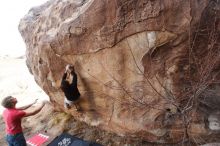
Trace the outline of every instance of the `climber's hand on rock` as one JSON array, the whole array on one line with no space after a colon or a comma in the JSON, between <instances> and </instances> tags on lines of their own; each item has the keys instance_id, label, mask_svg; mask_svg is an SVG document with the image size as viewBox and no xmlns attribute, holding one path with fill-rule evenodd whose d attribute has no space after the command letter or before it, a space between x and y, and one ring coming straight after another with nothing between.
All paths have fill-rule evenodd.
<instances>
[{"instance_id":1,"label":"climber's hand on rock","mask_svg":"<svg viewBox=\"0 0 220 146\"><path fill-rule=\"evenodd\" d=\"M66 65L65 70L65 72L69 72L69 69L70 65L68 65L70 64Z\"/></svg>"}]
</instances>

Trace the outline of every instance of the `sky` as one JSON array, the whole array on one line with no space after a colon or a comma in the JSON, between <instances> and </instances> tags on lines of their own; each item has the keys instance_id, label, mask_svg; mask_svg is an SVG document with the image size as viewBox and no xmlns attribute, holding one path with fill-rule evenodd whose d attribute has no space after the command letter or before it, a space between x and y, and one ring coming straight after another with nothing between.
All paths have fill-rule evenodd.
<instances>
[{"instance_id":1,"label":"sky","mask_svg":"<svg viewBox=\"0 0 220 146\"><path fill-rule=\"evenodd\" d=\"M26 50L24 42L18 30L18 27L20 19L24 17L32 7L40 5L46 2L48 0L6 0L1 2L0 9L0 17L1 21L0 26L0 58L1 56L5 56L18 57L24 55Z\"/></svg>"},{"instance_id":2,"label":"sky","mask_svg":"<svg viewBox=\"0 0 220 146\"><path fill-rule=\"evenodd\" d=\"M48 0L5 0L0 3L0 62L0 103L2 98L11 95L16 97L20 103L24 105L31 102L36 98L43 99L47 99L47 96L35 82L33 76L29 72L25 63L25 59L11 59L11 58L23 56L25 53L26 47L25 49L25 44L18 30L19 20L24 17L28 12L31 8L43 4ZM1 57L8 56L10 57L7 59L1 59L1 58ZM2 108L4 107L0 106L0 116ZM16 71L16 77L14 74Z\"/></svg>"}]
</instances>

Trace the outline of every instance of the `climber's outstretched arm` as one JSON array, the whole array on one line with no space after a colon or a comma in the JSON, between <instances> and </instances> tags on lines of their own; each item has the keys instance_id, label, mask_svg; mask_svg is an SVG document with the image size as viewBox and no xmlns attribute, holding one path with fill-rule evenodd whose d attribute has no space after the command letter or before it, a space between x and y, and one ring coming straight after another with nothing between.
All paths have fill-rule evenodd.
<instances>
[{"instance_id":1,"label":"climber's outstretched arm","mask_svg":"<svg viewBox=\"0 0 220 146\"><path fill-rule=\"evenodd\" d=\"M36 103L37 103L37 99L38 100L37 98L34 102L25 106L19 107L17 107L17 109L22 110L28 109L30 107Z\"/></svg>"},{"instance_id":2,"label":"climber's outstretched arm","mask_svg":"<svg viewBox=\"0 0 220 146\"><path fill-rule=\"evenodd\" d=\"M31 116L36 114L39 113L44 106L45 104L45 102L42 102L42 103L39 107L34 110L30 112L26 112L25 117Z\"/></svg>"}]
</instances>

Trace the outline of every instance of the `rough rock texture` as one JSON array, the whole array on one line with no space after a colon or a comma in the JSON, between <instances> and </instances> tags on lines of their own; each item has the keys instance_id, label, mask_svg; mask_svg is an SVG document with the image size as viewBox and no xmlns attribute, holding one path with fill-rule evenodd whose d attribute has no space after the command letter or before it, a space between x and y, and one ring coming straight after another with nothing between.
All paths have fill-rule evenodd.
<instances>
[{"instance_id":1,"label":"rough rock texture","mask_svg":"<svg viewBox=\"0 0 220 146\"><path fill-rule=\"evenodd\" d=\"M80 103L83 110L80 114L73 110L65 111L71 113L74 117L91 125L95 125L106 130L114 132L120 135L139 137L151 142L170 143L175 143L181 141L186 134L195 139L200 136L211 134L206 122L208 116L196 110L193 110L190 124L186 124L187 119L183 120L184 105L188 108L187 104L195 100L186 100L191 97L186 95L186 99L182 100L183 93L187 93L192 84L188 82L187 73L192 69L189 62L190 57L189 52L190 46L196 46L195 49L200 51L207 47L208 39L203 33L202 29L212 24L207 22L216 22L215 32L219 32L219 18L213 17L215 13L219 14L219 2L206 0L52 0L39 7L32 8L26 16L20 22L19 29L27 47L26 55L27 59L27 65L30 71L34 76L36 81L49 96L51 100L57 108L63 108L63 102L64 96L60 89L60 82L66 63L74 64L79 78L78 83L79 88L82 95ZM212 90L216 98L212 100L207 100L206 103L210 102L209 106L215 105L220 102L214 103L215 99L219 99L219 86L215 84L215 90ZM190 38L197 35L200 36L201 40ZM197 28L201 28L200 34L195 33ZM210 111L216 113L219 109L218 105L216 109ZM202 105L202 109L207 111L206 105ZM209 34L210 31L205 30L205 34ZM197 78L194 73L191 78ZM203 57L201 53L199 57Z\"/></svg>"}]
</instances>

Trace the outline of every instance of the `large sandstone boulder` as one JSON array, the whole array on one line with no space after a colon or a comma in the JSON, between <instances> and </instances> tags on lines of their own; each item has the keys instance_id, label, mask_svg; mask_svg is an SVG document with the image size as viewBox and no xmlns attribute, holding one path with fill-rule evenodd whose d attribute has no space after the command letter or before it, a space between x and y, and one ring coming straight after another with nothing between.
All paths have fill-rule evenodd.
<instances>
[{"instance_id":1,"label":"large sandstone boulder","mask_svg":"<svg viewBox=\"0 0 220 146\"><path fill-rule=\"evenodd\" d=\"M183 107L182 103L191 103L191 100L187 100L190 96L185 97L188 102L182 101L183 93L188 91L190 87L186 75L190 68L188 60L190 57L188 53L192 42L190 38L194 36L195 31L202 18L202 14L209 10L210 6L214 5L211 1L207 0L94 0L51 0L41 6L33 8L28 13L20 22L19 29L27 47L26 54L28 68L41 88L49 95L51 101L55 107L71 113L77 119L99 127L103 129L127 136L139 137L152 142L178 142L185 138L184 135L196 137L203 135L207 135L208 131L205 121L205 116L195 110L191 112L194 116L190 123L187 123L188 117L184 115ZM64 110L63 105L64 96L60 88L60 81L66 64L74 64L78 75L78 86L82 96L80 103L83 110L80 114L73 110ZM207 42L194 42L198 44L198 49L206 47ZM212 17L208 18L211 22Z\"/></svg>"}]
</instances>

